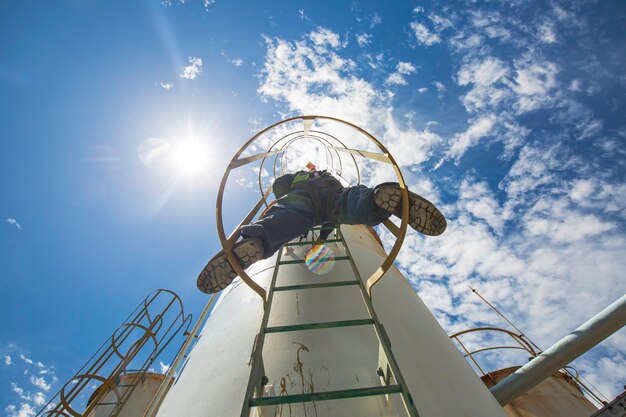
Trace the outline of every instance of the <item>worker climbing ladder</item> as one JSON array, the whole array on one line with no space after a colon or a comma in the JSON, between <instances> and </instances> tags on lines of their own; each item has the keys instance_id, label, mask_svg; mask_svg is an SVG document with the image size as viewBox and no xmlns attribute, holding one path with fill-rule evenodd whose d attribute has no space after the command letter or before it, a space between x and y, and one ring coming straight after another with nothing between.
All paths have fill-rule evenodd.
<instances>
[{"instance_id":1,"label":"worker climbing ladder","mask_svg":"<svg viewBox=\"0 0 626 417\"><path fill-rule=\"evenodd\" d=\"M362 128L337 118L322 116L299 116L273 124L254 135L235 154L222 177L216 203L217 234L227 259L238 277L219 296L219 300L200 333L194 328L187 340L198 338L155 417L251 416L258 417L298 416L333 417L353 416L374 417L444 417L460 415L475 417L503 417L502 409L476 377L443 330L402 274L393 264L403 242L409 221L408 190L399 166L384 145ZM342 225L322 242L317 242L315 227L304 240L287 243L271 258L260 260L244 271L233 252L242 227L262 217L271 206L271 179L295 170L285 155L302 155L301 145L308 142L322 146L322 160L314 160L321 169L327 169L347 187L361 184L361 168L394 174L401 192L402 215L398 224L388 219L378 228L385 233L387 252L375 230L365 225ZM260 199L229 235L225 232L223 204L226 185L233 171L243 167L248 173L252 163L258 175ZM316 258L321 267L316 271L305 255L316 242L329 249ZM188 354L184 348L177 359Z\"/></svg>"},{"instance_id":2,"label":"worker climbing ladder","mask_svg":"<svg viewBox=\"0 0 626 417\"><path fill-rule=\"evenodd\" d=\"M223 178L218 195L216 211L219 237L230 263L244 282L264 299L264 313L260 330L257 335L251 361L252 368L241 416L249 416L251 409L264 406L368 396L385 396L388 400L391 394L400 394L408 416L418 415L392 352L389 340L383 326L378 319L371 301L371 289L391 266L401 246L407 228L408 218L408 194L400 169L384 146L365 130L339 119L316 116L301 116L280 122L260 132L243 145L233 158ZM348 262L352 272L351 280L322 283L311 282L306 284L287 286L276 286L276 279L282 266L305 263L304 259L283 260L283 251L294 246L311 245L311 241L286 244L279 252L271 284L267 291L249 277L239 265L231 250L238 237L241 226L249 223L265 204L266 210L271 206L266 202L272 188L263 189L261 176L266 160L274 156L274 177L278 175L277 166L284 170L284 161L278 156L282 156L301 139L315 140L327 150L327 167L347 186L347 182L341 175L343 167L341 154L349 156L355 166L357 183L362 177L354 155L360 156L388 164L393 168L402 192L402 222L399 227L387 220L384 224L396 238L394 246L380 267L365 281L361 277L339 228L335 232L335 239L328 240L324 243L341 243L346 255L333 257L327 262ZM371 368L380 384L372 387L336 390L324 392L311 392L292 395L264 396L264 387L269 380L265 373L263 350L266 335L271 334L344 328L358 326L372 326L379 344L384 366ZM336 287L351 286L361 293L361 297L366 308L366 317L352 320L336 320L323 322L277 326L268 325L275 293ZM231 171L261 159L259 170L259 188L263 197L227 239L224 231L222 216L222 201L227 179ZM315 121L336 122L355 130L379 148L383 153L351 149L336 137L314 129L313 125ZM289 123L302 121L302 129L278 138L264 153L247 156L242 156L247 149L262 136Z\"/></svg>"},{"instance_id":3,"label":"worker climbing ladder","mask_svg":"<svg viewBox=\"0 0 626 417\"><path fill-rule=\"evenodd\" d=\"M362 278L354 261L339 226L334 229L334 237L323 241L313 239L288 243L278 253L260 330L257 336L251 363L252 368L245 401L242 410L241 417L248 417L252 408L274 405L292 404L372 396L387 396L397 393L401 395L406 414L413 417L419 416L412 398L408 391L400 370L393 354L390 342L383 326L378 319ZM387 364L386 368L372 366L372 374L378 376L381 385L362 388L349 388L338 390L286 395L263 396L265 386L269 380L265 373L263 363L263 348L266 334L289 332L314 331L321 329L338 329L355 326L372 326L374 330L384 357L382 363ZM275 292L288 292L345 286L349 286L360 292L367 311L367 317L358 319L329 321L303 324L294 324L278 326L268 326ZM308 263L305 258L284 260L283 252L293 252L292 247L314 247L332 243L340 244L345 252L344 256L328 256L315 262L348 262L353 274L349 280L318 282L296 285L276 285L281 266ZM311 233L312 237L319 228L315 228Z\"/></svg>"}]
</instances>

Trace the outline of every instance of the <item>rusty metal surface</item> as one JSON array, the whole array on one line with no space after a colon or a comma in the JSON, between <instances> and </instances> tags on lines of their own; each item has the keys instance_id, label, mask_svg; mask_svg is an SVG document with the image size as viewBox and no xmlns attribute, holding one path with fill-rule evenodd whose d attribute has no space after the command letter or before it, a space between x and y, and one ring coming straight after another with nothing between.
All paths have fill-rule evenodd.
<instances>
[{"instance_id":1,"label":"rusty metal surface","mask_svg":"<svg viewBox=\"0 0 626 417\"><path fill-rule=\"evenodd\" d=\"M560 371L553 374L548 378L530 390L502 408L509 417L588 417L598 409L584 396L577 383L568 375ZM486 386L490 388L501 381L521 367L516 366L495 371L481 377Z\"/></svg>"},{"instance_id":2,"label":"rusty metal surface","mask_svg":"<svg viewBox=\"0 0 626 417\"><path fill-rule=\"evenodd\" d=\"M482 360L482 354L486 352L493 353L494 351L509 350L516 350L525 351L528 355L528 360L531 360L542 354L542 349L528 337L491 303L479 294L477 290L469 286L473 293L479 297L482 301L492 309L514 329L517 333L505 329L494 327L482 327L461 331L450 336L459 346L461 351L465 352L464 356L468 359L480 376L486 376L490 378L491 373L484 370L480 363ZM496 344L492 341L486 343L493 343L485 347L475 348L475 345L470 352L460 338L476 332L486 332L506 335L518 345L501 345L499 340ZM580 375L577 369L569 365L565 365L559 370L570 376L577 384L580 390L597 405L602 405L608 398L602 399L603 395L592 385ZM487 344L483 341L489 339L489 337L481 337L482 341L479 344ZM469 340L469 344L476 345L475 340ZM517 358L525 361L527 358ZM497 365L502 366L501 360ZM493 359L490 364L493 366ZM511 362L510 358L506 361Z\"/></svg>"},{"instance_id":3,"label":"rusty metal surface","mask_svg":"<svg viewBox=\"0 0 626 417\"><path fill-rule=\"evenodd\" d=\"M501 404L506 404L524 393L539 383L557 370L565 366L621 328L626 324L626 294L625 294L585 323L547 349L541 354L515 372L502 382L491 389L492 393Z\"/></svg>"}]
</instances>

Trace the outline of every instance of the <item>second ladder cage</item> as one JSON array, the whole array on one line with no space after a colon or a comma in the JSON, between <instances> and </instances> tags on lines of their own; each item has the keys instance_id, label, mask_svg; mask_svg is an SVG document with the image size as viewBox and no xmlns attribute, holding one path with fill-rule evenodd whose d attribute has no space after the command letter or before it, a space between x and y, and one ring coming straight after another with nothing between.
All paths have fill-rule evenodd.
<instances>
[{"instance_id":1,"label":"second ladder cage","mask_svg":"<svg viewBox=\"0 0 626 417\"><path fill-rule=\"evenodd\" d=\"M342 416L503 417L503 410L462 357L443 329L393 263L402 245L408 222L408 197L406 184L399 166L382 143L360 127L336 118L321 116L298 116L277 123L259 132L243 145L232 159L221 182L216 209L218 234L223 248L239 276L221 295L172 387L156 414L160 417L193 416ZM385 222L385 240L394 237L389 254L385 251L381 239L373 228L361 225L338 225L317 252L310 250L320 228L315 228L306 236L286 244L272 257L258 262L244 272L236 263L231 250L239 235L239 228L262 215L270 204L271 180L287 171L301 169L315 152L301 152L307 143L317 146L323 162L315 161L318 168L328 170L346 186L359 184L363 179L378 180L385 170L393 174L402 190L403 213L400 223ZM249 213L227 237L223 224L223 200L228 178L235 169L249 167L258 162L256 168L261 197Z\"/></svg>"}]
</instances>

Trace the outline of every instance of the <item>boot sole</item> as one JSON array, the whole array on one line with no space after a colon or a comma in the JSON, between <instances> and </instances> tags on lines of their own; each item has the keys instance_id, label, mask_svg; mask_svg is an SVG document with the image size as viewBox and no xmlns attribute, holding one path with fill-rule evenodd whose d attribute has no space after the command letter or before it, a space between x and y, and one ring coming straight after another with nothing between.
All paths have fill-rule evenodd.
<instances>
[{"instance_id":1,"label":"boot sole","mask_svg":"<svg viewBox=\"0 0 626 417\"><path fill-rule=\"evenodd\" d=\"M198 276L197 283L198 289L204 293L211 294L218 292L232 283L237 274L228 261L224 251L220 251L217 255L210 260ZM262 242L258 239L250 238L237 243L233 249L234 254L238 257L242 264L244 270L262 258L263 252Z\"/></svg>"},{"instance_id":2,"label":"boot sole","mask_svg":"<svg viewBox=\"0 0 626 417\"><path fill-rule=\"evenodd\" d=\"M447 226L446 220L442 213L437 209L435 205L426 199L416 194L409 191L409 226L415 230L426 235L433 236L437 236L443 233ZM375 200L375 204L398 217L401 217L402 211L401 199L402 195L399 187L390 186L380 188L376 191Z\"/></svg>"}]
</instances>

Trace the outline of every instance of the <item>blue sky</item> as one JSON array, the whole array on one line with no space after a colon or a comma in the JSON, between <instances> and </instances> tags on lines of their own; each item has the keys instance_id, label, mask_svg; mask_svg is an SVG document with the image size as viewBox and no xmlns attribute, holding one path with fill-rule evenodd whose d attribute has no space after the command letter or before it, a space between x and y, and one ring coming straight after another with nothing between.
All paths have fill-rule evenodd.
<instances>
[{"instance_id":1,"label":"blue sky","mask_svg":"<svg viewBox=\"0 0 626 417\"><path fill-rule=\"evenodd\" d=\"M187 0L117 2L68 0L59 2L5 1L0 6L0 282L3 320L0 329L0 411L9 416L29 416L69 378L145 295L160 286L178 292L191 312L198 313L207 298L195 290L195 276L217 247L214 210L217 185L227 163L239 146L257 130L292 114L314 113L344 118L374 133L400 161L412 189L436 202L449 219L449 230L438 240L409 235L397 263L449 333L476 325L501 324L467 289L468 282L497 304L545 348L624 293L626 262L626 157L626 72L626 8L621 1L443 1L395 2L393 7L380 2L248 2ZM622 330L575 364L608 396L614 396L626 380L626 334ZM204 146L202 169L189 174L159 159L191 139ZM239 218L256 196L243 180L227 208L230 223ZM366 179L372 184L381 178L374 171Z\"/></svg>"}]
</instances>

